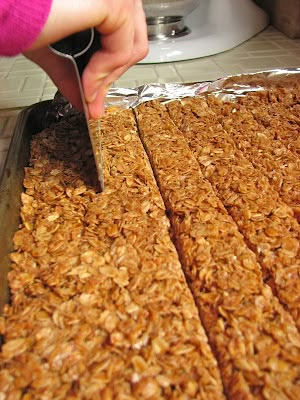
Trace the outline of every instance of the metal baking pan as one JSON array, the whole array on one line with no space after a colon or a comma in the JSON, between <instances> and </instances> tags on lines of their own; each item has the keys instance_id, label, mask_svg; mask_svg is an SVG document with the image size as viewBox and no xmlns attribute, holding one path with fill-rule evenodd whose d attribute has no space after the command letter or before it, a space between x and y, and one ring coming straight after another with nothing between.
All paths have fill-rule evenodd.
<instances>
[{"instance_id":1,"label":"metal baking pan","mask_svg":"<svg viewBox=\"0 0 300 400\"><path fill-rule=\"evenodd\" d=\"M9 293L7 281L7 275L10 265L9 255L13 250L13 244L12 239L20 224L20 195L23 190L24 168L29 163L30 151L30 142L33 135L39 132L60 118L70 116L77 112L58 92L52 101L47 101L35 104L27 108L19 114L6 162L0 182L0 313L5 303L9 302ZM221 78L213 82L163 84L157 83L143 85L135 88L111 88L106 98L106 106L120 109L133 108L145 101L159 99L166 101L184 97L201 95L203 93L209 93L226 100L232 100L250 91L263 90L279 81L284 81L288 84L289 80L299 80L300 74L300 68L294 69L279 69L259 72L251 74L244 74Z\"/></svg>"},{"instance_id":2,"label":"metal baking pan","mask_svg":"<svg viewBox=\"0 0 300 400\"><path fill-rule=\"evenodd\" d=\"M20 222L20 208L21 204L20 195L23 190L24 168L29 165L30 151L30 144L32 136L45 128L46 124L47 114L51 101L45 101L31 106L25 109L19 114L10 146L6 161L0 181L0 314L4 305L9 302L9 293L7 276L10 266L10 258L9 254L14 250L12 241L14 233L18 230Z\"/></svg>"}]
</instances>

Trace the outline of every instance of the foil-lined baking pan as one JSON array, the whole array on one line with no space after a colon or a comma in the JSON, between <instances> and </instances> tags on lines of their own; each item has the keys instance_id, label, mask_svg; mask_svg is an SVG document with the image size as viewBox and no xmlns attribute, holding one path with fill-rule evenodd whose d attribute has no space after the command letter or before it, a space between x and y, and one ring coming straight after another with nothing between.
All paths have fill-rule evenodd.
<instances>
[{"instance_id":1,"label":"foil-lined baking pan","mask_svg":"<svg viewBox=\"0 0 300 400\"><path fill-rule=\"evenodd\" d=\"M9 255L13 250L13 235L18 229L20 222L20 196L23 190L24 168L29 165L30 151L30 144L32 136L61 118L65 118L77 112L65 99L58 95L51 101L38 103L27 108L19 114L7 158L0 181L0 313L4 304L9 302L9 293L7 277L10 266L10 259ZM226 100L232 100L249 92L263 90L279 82L286 86L300 78L300 68L295 69L279 69L244 75L237 75L220 79L213 82L204 82L185 84L149 84L130 89L118 88L112 88L107 95L106 107L120 109L131 108L135 107L143 102L155 99L166 101L192 96L213 95Z\"/></svg>"}]
</instances>

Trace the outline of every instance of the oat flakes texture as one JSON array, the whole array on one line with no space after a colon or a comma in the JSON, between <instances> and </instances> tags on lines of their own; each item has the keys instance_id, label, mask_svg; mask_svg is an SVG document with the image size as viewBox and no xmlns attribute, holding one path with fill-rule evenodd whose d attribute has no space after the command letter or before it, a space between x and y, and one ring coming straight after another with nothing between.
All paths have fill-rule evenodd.
<instances>
[{"instance_id":1,"label":"oat flakes texture","mask_svg":"<svg viewBox=\"0 0 300 400\"><path fill-rule=\"evenodd\" d=\"M171 115L180 128L197 160L204 175L212 184L217 194L243 234L248 245L256 254L258 260L262 266L264 278L270 285L282 303L289 309L297 324L300 328L300 269L299 224L292 208L287 205L281 198L278 192L270 183L268 177L260 168L256 168L253 164L257 162L258 156L252 163L239 148L240 144L218 121L218 115L209 105L205 99L188 99L181 103L171 103L168 108ZM298 179L294 181L295 186L299 184L299 172ZM254 133L248 130L249 135ZM252 153L254 147L250 146ZM299 185L298 190L299 199Z\"/></svg>"},{"instance_id":2,"label":"oat flakes texture","mask_svg":"<svg viewBox=\"0 0 300 400\"><path fill-rule=\"evenodd\" d=\"M227 395L233 399L255 398L270 399L275 395L279 398L291 398L298 397L300 393L299 378L300 367L299 350L299 334L291 317L278 302L271 290L263 281L261 267L254 254L248 247L237 226L226 210L207 179L203 175L198 163L191 153L185 138L172 122L165 107L158 102L152 102L139 107L136 112L142 139L147 150L169 213L179 254L191 288L199 309L201 319L209 338L210 343L216 355ZM172 115L179 119L182 115L179 108L180 103L170 103L168 107ZM285 372L279 367L271 367L273 362L286 366ZM291 344L295 358L291 360L288 355ZM222 149L215 149L217 156L223 155ZM206 144L197 143L200 151ZM289 333L293 331L293 340L289 339ZM195 139L196 128L190 135ZM180 123L188 129L183 119ZM168 158L164 155L168 148ZM292 375L285 374L288 370ZM224 147L228 146L225 141Z\"/></svg>"},{"instance_id":3,"label":"oat flakes texture","mask_svg":"<svg viewBox=\"0 0 300 400\"><path fill-rule=\"evenodd\" d=\"M222 102L212 97L183 99L164 105L157 101L142 104L134 111L107 113L101 122L103 138L106 189L104 193L95 192L95 170L86 132L82 131L80 117L71 117L35 136L32 144L30 165L26 170L21 214L22 224L14 238L15 250L11 257L13 262L9 278L12 299L0 319L0 328L4 341L0 355L0 400L59 399L151 399L235 399L293 400L300 398L300 362L299 185L299 87L295 84L289 91L281 87L245 96L233 102Z\"/></svg>"},{"instance_id":4,"label":"oat flakes texture","mask_svg":"<svg viewBox=\"0 0 300 400\"><path fill-rule=\"evenodd\" d=\"M22 211L23 227L15 236L16 251L12 256L14 264L9 276L12 295L12 305L6 307L2 324L5 341L0 358L0 398L15 399L178 399L223 399L223 388L216 360L210 348L191 293L186 283L176 251L169 234L169 221L149 163L138 136L132 112L128 111L120 115L109 115L102 123L106 165L105 176L106 192L98 195L87 183L93 170L91 153L85 136L74 128L79 120L63 123L54 130L47 130L36 137L32 146L31 166L26 172Z\"/></svg>"}]
</instances>

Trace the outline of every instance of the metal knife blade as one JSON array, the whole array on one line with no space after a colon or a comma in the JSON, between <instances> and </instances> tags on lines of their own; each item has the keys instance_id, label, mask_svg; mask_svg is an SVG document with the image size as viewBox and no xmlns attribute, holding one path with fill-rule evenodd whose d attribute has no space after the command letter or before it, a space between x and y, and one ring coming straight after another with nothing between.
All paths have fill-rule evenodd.
<instances>
[{"instance_id":1,"label":"metal knife blade","mask_svg":"<svg viewBox=\"0 0 300 400\"><path fill-rule=\"evenodd\" d=\"M86 103L81 80L82 73L94 52L100 49L100 37L97 31L92 28L90 29L76 33L61 40L51 45L50 48L54 53L64 58L66 62L72 63L72 67L70 70L74 72L73 81L77 84L77 88L82 104L82 108L84 111L86 123L86 128L89 134L92 149L93 153L101 191L104 191L104 185L103 162L101 136L101 129L99 120L98 119L95 125L90 118L87 104Z\"/></svg>"}]
</instances>

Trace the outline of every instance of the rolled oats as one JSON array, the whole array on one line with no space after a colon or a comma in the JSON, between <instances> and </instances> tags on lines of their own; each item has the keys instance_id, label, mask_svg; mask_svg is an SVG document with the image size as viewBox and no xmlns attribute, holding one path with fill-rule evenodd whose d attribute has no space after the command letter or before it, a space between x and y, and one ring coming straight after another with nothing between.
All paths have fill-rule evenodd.
<instances>
[{"instance_id":1,"label":"rolled oats","mask_svg":"<svg viewBox=\"0 0 300 400\"><path fill-rule=\"evenodd\" d=\"M5 341L0 356L0 395L6 399L160 399L224 399L223 387L217 365L198 316L198 312L182 271L176 250L170 238L169 225L164 206L149 163L138 136L133 113L128 111L121 114L109 115L102 121L106 166L105 174L106 188L105 193L96 193L93 184L95 179L92 153L89 149L86 132L80 132L81 120L72 118L40 133L33 139L31 153L31 166L27 168L24 183L27 192L22 195L23 206L21 212L23 223L14 240L16 250L12 255L13 266L9 276L12 300L5 308L1 326Z\"/></svg>"},{"instance_id":2,"label":"rolled oats","mask_svg":"<svg viewBox=\"0 0 300 400\"><path fill-rule=\"evenodd\" d=\"M260 265L252 251L248 247L237 226L224 207L209 182L211 175L218 179L216 187L224 185L229 197L234 204L242 204L246 201L240 197L239 192L247 194L247 180L238 180L248 163L240 153L235 154L232 149L234 142L230 139L221 146L214 145L221 142L220 131L213 131L204 119L207 111L203 112L203 118L194 117L197 122L197 127L193 125L192 112L186 117L187 111L181 103L171 103L167 105L170 113L183 130L183 135L172 122L165 106L155 101L141 105L136 109L137 119L141 137L146 148L170 217L174 238L184 270L196 301L203 324L208 335L210 344L217 358L227 396L233 399L245 399L264 398L265 394L275 390L278 398L292 398L300 395L300 388L298 379L300 371L300 337L295 324L288 312L280 305L270 289L263 281ZM206 180L206 167L194 157L204 153L210 156L214 165L218 168L218 161L222 160L223 171L229 169L233 175L220 178L214 171ZM259 224L264 215L257 204L255 211L255 224ZM292 343L288 338L290 330L298 337L298 343ZM232 200L231 187L240 189ZM236 163L236 174L232 173L231 161ZM293 361L287 353L288 349L297 357ZM197 132L202 132L198 126L203 128L203 142ZM191 143L194 155L187 144L185 138ZM253 206L259 194L254 192Z\"/></svg>"},{"instance_id":3,"label":"rolled oats","mask_svg":"<svg viewBox=\"0 0 300 400\"><path fill-rule=\"evenodd\" d=\"M269 284L284 306L290 311L300 329L300 260L299 256L300 252L299 238L300 230L299 224L291 207L284 203L280 196L260 169L256 169L249 160L238 147L239 143L227 132L219 122L217 114L210 107L205 98L199 98L170 103L168 109L171 116L180 128L199 164L203 174L211 183L216 193L234 220L249 246L256 254L257 258L261 265L265 281ZM202 160L204 156L211 160L215 169L211 170L203 165ZM294 273L286 276L283 270L290 271L291 266ZM286 251L286 240L290 250ZM208 156L206 147L211 148ZM205 147L205 155L201 152ZM221 168L222 174L217 173ZM226 167L226 175L223 174Z\"/></svg>"},{"instance_id":4,"label":"rolled oats","mask_svg":"<svg viewBox=\"0 0 300 400\"><path fill-rule=\"evenodd\" d=\"M140 105L135 113L128 111L107 113L101 122L103 138L106 191L97 194L97 180L92 152L80 116L70 117L35 136L32 143L30 165L26 170L21 215L22 223L14 238L15 252L11 255L12 267L9 276L12 303L5 306L0 322L0 332L4 338L0 359L0 400L81 399L122 400L145 399L292 399L300 398L299 270L299 207L299 85L291 81L288 88L279 85L265 92L249 94L233 103L223 103L213 98L187 99L164 106L157 101ZM255 77L240 81L236 85L266 85Z\"/></svg>"},{"instance_id":5,"label":"rolled oats","mask_svg":"<svg viewBox=\"0 0 300 400\"><path fill-rule=\"evenodd\" d=\"M234 141L237 148L241 150L246 158L252 163L255 168L267 177L270 183L279 194L283 201L293 209L295 217L300 221L300 160L298 156L287 148L281 139L279 134L273 129L273 137L270 136L265 127L256 120L250 110L248 110L248 105L252 95L246 95L241 105L234 102L223 102L218 100L211 96L208 100L209 108L215 113L216 118ZM260 111L262 107L263 102L260 102ZM298 136L300 131L293 136ZM280 131L284 130L282 126ZM285 122L285 119L280 120Z\"/></svg>"}]
</instances>

